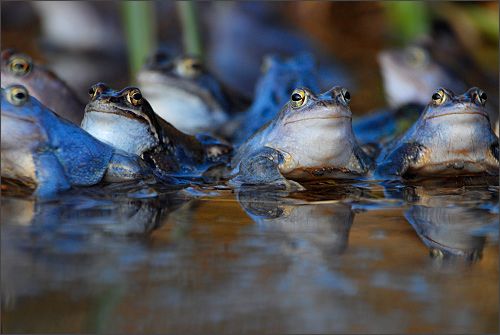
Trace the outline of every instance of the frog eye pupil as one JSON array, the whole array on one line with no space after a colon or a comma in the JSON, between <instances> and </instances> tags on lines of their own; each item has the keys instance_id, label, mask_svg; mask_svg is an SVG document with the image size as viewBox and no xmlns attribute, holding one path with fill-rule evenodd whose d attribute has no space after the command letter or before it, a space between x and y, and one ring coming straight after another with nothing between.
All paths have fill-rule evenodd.
<instances>
[{"instance_id":1,"label":"frog eye pupil","mask_svg":"<svg viewBox=\"0 0 500 335\"><path fill-rule=\"evenodd\" d=\"M21 100L22 100L26 97L24 93L23 92L19 92L14 95L16 99Z\"/></svg>"},{"instance_id":2,"label":"frog eye pupil","mask_svg":"<svg viewBox=\"0 0 500 335\"><path fill-rule=\"evenodd\" d=\"M132 97L134 100L138 100L142 99L142 94L138 93L134 93Z\"/></svg>"},{"instance_id":3,"label":"frog eye pupil","mask_svg":"<svg viewBox=\"0 0 500 335\"><path fill-rule=\"evenodd\" d=\"M433 100L439 100L441 99L441 95L438 93L434 93L432 97Z\"/></svg>"},{"instance_id":4,"label":"frog eye pupil","mask_svg":"<svg viewBox=\"0 0 500 335\"><path fill-rule=\"evenodd\" d=\"M24 68L23 64L19 63L16 63L14 66L16 69L21 70Z\"/></svg>"},{"instance_id":5,"label":"frog eye pupil","mask_svg":"<svg viewBox=\"0 0 500 335\"><path fill-rule=\"evenodd\" d=\"M349 92L347 90L344 94L344 99L349 100L350 100L351 97Z\"/></svg>"},{"instance_id":6,"label":"frog eye pupil","mask_svg":"<svg viewBox=\"0 0 500 335\"><path fill-rule=\"evenodd\" d=\"M483 91L480 95L480 98L484 101L488 100L487 99L487 94L484 92Z\"/></svg>"},{"instance_id":7,"label":"frog eye pupil","mask_svg":"<svg viewBox=\"0 0 500 335\"><path fill-rule=\"evenodd\" d=\"M292 96L292 100L296 102L297 102L302 100L302 96L298 93L294 93Z\"/></svg>"}]
</instances>

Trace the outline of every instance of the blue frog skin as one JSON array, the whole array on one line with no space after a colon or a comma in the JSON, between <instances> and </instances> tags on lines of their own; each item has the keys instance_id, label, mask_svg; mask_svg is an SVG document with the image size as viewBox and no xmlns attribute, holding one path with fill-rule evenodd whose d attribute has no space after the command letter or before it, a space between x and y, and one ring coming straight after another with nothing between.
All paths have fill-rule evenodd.
<instances>
[{"instance_id":1,"label":"blue frog skin","mask_svg":"<svg viewBox=\"0 0 500 335\"><path fill-rule=\"evenodd\" d=\"M238 144L242 143L261 128L265 124L272 120L279 112L282 106L287 103L291 94L296 87L307 87L314 92L318 92L319 88L315 62L312 55L307 53L303 53L287 59L283 59L274 55L264 58L262 69L263 73L257 84L255 92L255 99L253 103L241 119L240 126L234 134L234 142Z\"/></svg>"},{"instance_id":2,"label":"blue frog skin","mask_svg":"<svg viewBox=\"0 0 500 335\"><path fill-rule=\"evenodd\" d=\"M75 186L87 186L94 185L102 181L114 182L131 180L148 177L152 174L138 157L118 151L94 138L88 133L72 123L61 118L43 105L35 98L30 96L28 90L22 85L13 85L2 90L1 113L1 177L15 180L35 189L34 195L42 197L50 196Z\"/></svg>"},{"instance_id":3,"label":"blue frog skin","mask_svg":"<svg viewBox=\"0 0 500 335\"><path fill-rule=\"evenodd\" d=\"M358 118L353 120L353 130L357 138L361 144L375 144L378 146L385 144L403 134L414 124L425 107L419 104L410 103L395 109L385 108L378 109L371 112Z\"/></svg>"},{"instance_id":4,"label":"blue frog skin","mask_svg":"<svg viewBox=\"0 0 500 335\"><path fill-rule=\"evenodd\" d=\"M262 128L240 147L232 161L233 175L232 185L257 184L275 185L287 189L302 188L294 181L344 178L351 179L366 175L373 166L373 160L359 145L352 130L352 113L349 107L350 94L345 88L335 87L320 95L316 95L307 88L299 88L294 90L289 101L275 118Z\"/></svg>"},{"instance_id":5,"label":"blue frog skin","mask_svg":"<svg viewBox=\"0 0 500 335\"><path fill-rule=\"evenodd\" d=\"M415 124L398 140L391 142L380 157L380 163L377 168L376 174L384 178L400 178L448 176L497 176L499 172L498 149L498 138L492 130L489 117L485 106L488 94L478 88L472 88L461 95L455 95L450 89L440 88L432 96L431 100Z\"/></svg>"}]
</instances>

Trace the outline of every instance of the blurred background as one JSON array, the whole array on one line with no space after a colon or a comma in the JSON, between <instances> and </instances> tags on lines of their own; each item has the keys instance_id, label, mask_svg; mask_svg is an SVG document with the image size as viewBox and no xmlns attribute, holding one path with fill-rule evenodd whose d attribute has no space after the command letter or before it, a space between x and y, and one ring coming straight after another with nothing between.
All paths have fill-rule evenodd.
<instances>
[{"instance_id":1,"label":"blurred background","mask_svg":"<svg viewBox=\"0 0 500 335\"><path fill-rule=\"evenodd\" d=\"M353 94L351 108L356 115L385 105L382 82L376 55L381 50L404 45L426 37L433 43L434 56L454 69L473 72L477 69L492 74L498 91L498 2L416 2L412 1L368 2L327 2L319 1L297 2L240 2L100 1L96 2L62 1L55 2L1 1L2 49L12 47L29 54L36 60L46 64L69 84L84 100L89 86L101 80L117 88L133 83L134 74L157 46L164 46L175 52L200 56L224 84L243 95L252 98L256 81L259 75L263 56L269 53L291 55L304 50L312 52L320 65L324 64L328 71L331 86L340 84L348 87Z\"/></svg>"}]
</instances>

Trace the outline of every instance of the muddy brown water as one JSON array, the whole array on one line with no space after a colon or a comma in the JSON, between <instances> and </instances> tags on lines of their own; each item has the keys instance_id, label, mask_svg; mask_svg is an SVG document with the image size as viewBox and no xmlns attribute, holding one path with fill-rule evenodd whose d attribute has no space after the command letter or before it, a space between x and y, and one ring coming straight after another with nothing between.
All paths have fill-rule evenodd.
<instances>
[{"instance_id":1,"label":"muddy brown water","mask_svg":"<svg viewBox=\"0 0 500 335\"><path fill-rule=\"evenodd\" d=\"M498 333L498 278L498 187L483 185L412 185L368 183L339 184L331 183L308 184L308 191L290 195L258 189L233 190L222 187L160 190L148 184L120 189L105 187L73 191L58 198L39 202L4 189L1 207L1 326L4 333L42 333L230 333Z\"/></svg>"}]
</instances>

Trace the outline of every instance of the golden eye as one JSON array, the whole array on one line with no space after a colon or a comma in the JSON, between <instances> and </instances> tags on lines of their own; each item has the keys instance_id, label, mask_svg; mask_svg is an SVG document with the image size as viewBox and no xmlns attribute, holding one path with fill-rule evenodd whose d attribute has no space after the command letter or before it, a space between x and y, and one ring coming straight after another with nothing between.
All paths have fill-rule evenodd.
<instances>
[{"instance_id":1,"label":"golden eye","mask_svg":"<svg viewBox=\"0 0 500 335\"><path fill-rule=\"evenodd\" d=\"M142 96L141 92L137 89L133 89L128 92L127 97L128 102L134 106L137 106L141 104L142 102Z\"/></svg>"},{"instance_id":2,"label":"golden eye","mask_svg":"<svg viewBox=\"0 0 500 335\"><path fill-rule=\"evenodd\" d=\"M31 61L28 59L24 57L18 56L14 56L10 59L9 64L10 71L15 75L18 76L22 76L28 74L31 69Z\"/></svg>"},{"instance_id":3,"label":"golden eye","mask_svg":"<svg viewBox=\"0 0 500 335\"><path fill-rule=\"evenodd\" d=\"M201 62L198 59L194 58L183 58L185 59L181 59L177 66L177 70L178 74L184 77L188 78L192 78L198 75L202 72L203 67Z\"/></svg>"},{"instance_id":4,"label":"golden eye","mask_svg":"<svg viewBox=\"0 0 500 335\"><path fill-rule=\"evenodd\" d=\"M417 67L421 66L427 63L428 59L428 57L427 53L423 48L417 47L411 47L409 48L408 48L406 53L406 57L410 65Z\"/></svg>"},{"instance_id":5,"label":"golden eye","mask_svg":"<svg viewBox=\"0 0 500 335\"><path fill-rule=\"evenodd\" d=\"M29 97L29 93L25 87L20 85L15 85L17 86L11 86L7 94L7 100L12 104L18 106L22 105L27 101Z\"/></svg>"},{"instance_id":6,"label":"golden eye","mask_svg":"<svg viewBox=\"0 0 500 335\"><path fill-rule=\"evenodd\" d=\"M307 96L305 91L301 89L295 89L291 96L291 104L293 108L299 108L303 106L306 102L307 100Z\"/></svg>"},{"instance_id":7,"label":"golden eye","mask_svg":"<svg viewBox=\"0 0 500 335\"><path fill-rule=\"evenodd\" d=\"M446 94L442 89L438 89L432 96L432 98L433 102L437 105L440 105L444 103L446 100Z\"/></svg>"}]
</instances>

